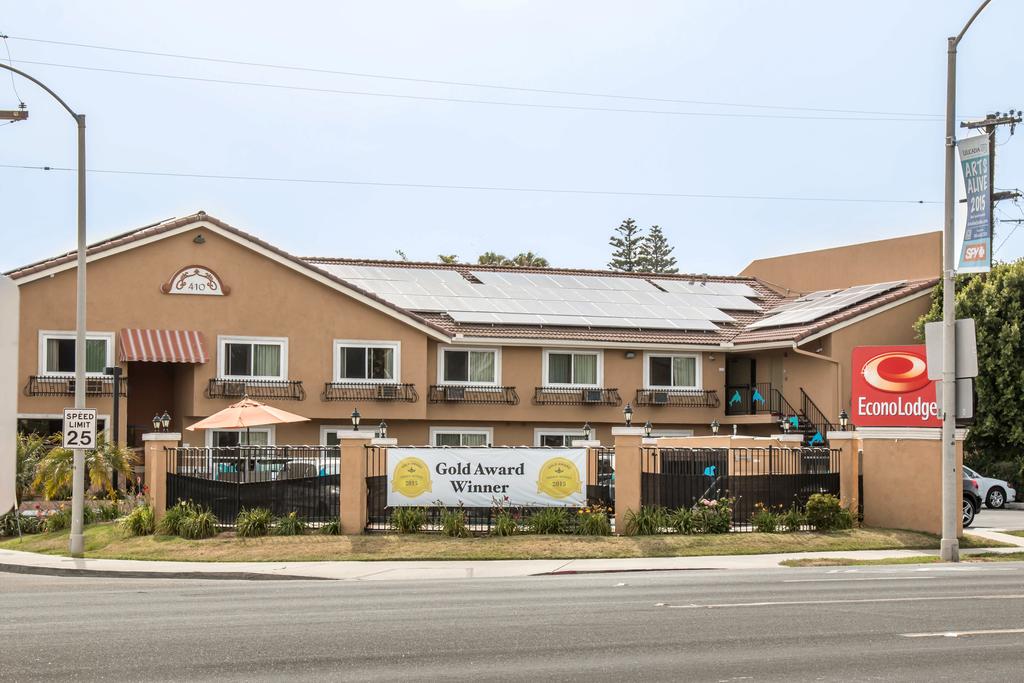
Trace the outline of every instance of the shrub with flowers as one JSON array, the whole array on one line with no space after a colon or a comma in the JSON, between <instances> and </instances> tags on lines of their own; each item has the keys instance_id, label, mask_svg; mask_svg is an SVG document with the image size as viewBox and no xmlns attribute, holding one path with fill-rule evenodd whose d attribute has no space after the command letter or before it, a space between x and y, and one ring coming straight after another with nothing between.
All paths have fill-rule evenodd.
<instances>
[{"instance_id":1,"label":"shrub with flowers","mask_svg":"<svg viewBox=\"0 0 1024 683\"><path fill-rule=\"evenodd\" d=\"M491 530L492 535L501 537L514 535L521 532L522 512L512 508L510 504L510 498L506 495L501 498L492 498L492 508L493 526Z\"/></svg>"},{"instance_id":2,"label":"shrub with flowers","mask_svg":"<svg viewBox=\"0 0 1024 683\"><path fill-rule=\"evenodd\" d=\"M751 523L755 531L763 533L774 533L780 530L782 523L781 505L775 511L771 507L763 505L762 501L755 504L755 509L751 517Z\"/></svg>"},{"instance_id":3,"label":"shrub with flowers","mask_svg":"<svg viewBox=\"0 0 1024 683\"><path fill-rule=\"evenodd\" d=\"M610 513L609 508L599 504L582 508L577 511L575 532L579 535L585 535L606 536L611 534Z\"/></svg>"},{"instance_id":4,"label":"shrub with flowers","mask_svg":"<svg viewBox=\"0 0 1024 683\"><path fill-rule=\"evenodd\" d=\"M692 517L693 533L728 533L731 529L733 498L711 499L703 498L693 506Z\"/></svg>"}]
</instances>

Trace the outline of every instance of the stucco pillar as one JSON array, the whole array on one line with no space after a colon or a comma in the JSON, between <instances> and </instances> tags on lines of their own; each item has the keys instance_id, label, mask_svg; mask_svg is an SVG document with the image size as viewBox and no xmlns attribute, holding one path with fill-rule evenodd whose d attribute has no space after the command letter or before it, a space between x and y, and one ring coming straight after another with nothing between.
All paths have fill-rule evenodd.
<instances>
[{"instance_id":1,"label":"stucco pillar","mask_svg":"<svg viewBox=\"0 0 1024 683\"><path fill-rule=\"evenodd\" d=\"M839 450L840 494L840 501L842 506L857 514L859 507L859 482L860 472L859 455L860 445L856 432L844 431L828 432L827 437L831 448Z\"/></svg>"},{"instance_id":2,"label":"stucco pillar","mask_svg":"<svg viewBox=\"0 0 1024 683\"><path fill-rule=\"evenodd\" d=\"M175 465L173 461L169 464L165 449L178 447L181 440L181 433L156 432L143 434L144 449L146 498L154 512L155 519L159 521L164 516L167 505L167 472L175 472Z\"/></svg>"},{"instance_id":3,"label":"stucco pillar","mask_svg":"<svg viewBox=\"0 0 1024 683\"><path fill-rule=\"evenodd\" d=\"M385 448L393 443L391 439L375 439L371 431L342 431L337 433L340 443L340 533L347 535L363 534L367 521L367 487L366 483L367 467L366 447L375 441Z\"/></svg>"},{"instance_id":4,"label":"stucco pillar","mask_svg":"<svg viewBox=\"0 0 1024 683\"><path fill-rule=\"evenodd\" d=\"M639 511L642 502L641 495L642 469L641 449L645 430L641 427L612 427L615 449L615 526L617 534L623 534L626 527L626 516L629 511Z\"/></svg>"}]
</instances>

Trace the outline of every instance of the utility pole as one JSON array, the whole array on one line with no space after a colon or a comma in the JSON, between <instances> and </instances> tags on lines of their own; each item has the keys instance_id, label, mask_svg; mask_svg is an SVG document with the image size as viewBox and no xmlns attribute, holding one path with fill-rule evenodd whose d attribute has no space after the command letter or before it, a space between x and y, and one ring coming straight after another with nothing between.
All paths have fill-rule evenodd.
<instances>
[{"instance_id":1,"label":"utility pole","mask_svg":"<svg viewBox=\"0 0 1024 683\"><path fill-rule=\"evenodd\" d=\"M1010 135L1014 134L1016 125L1022 122L1021 112L1011 109L1006 115L999 112L987 115L984 119L975 121L961 122L960 127L967 129L983 129L988 136L989 150L988 154L990 186L989 190L990 220L989 232L990 236L990 244L994 244L995 234L995 214L994 209L996 202L1008 199L1015 199L1021 196L1021 192L1013 191L995 192L995 179L996 131L998 125L1010 125Z\"/></svg>"},{"instance_id":2,"label":"utility pole","mask_svg":"<svg viewBox=\"0 0 1024 683\"><path fill-rule=\"evenodd\" d=\"M956 477L955 438L956 399L955 394L955 281L954 224L955 190L954 177L956 142L955 136L956 74L957 47L971 25L992 0L983 0L959 33L947 39L947 86L945 128L944 214L942 279L943 283L943 329L941 410L942 416L941 446L942 450L942 537L940 543L940 558L945 561L959 562L959 543L957 535L957 519L961 512L957 506L959 482Z\"/></svg>"}]
</instances>

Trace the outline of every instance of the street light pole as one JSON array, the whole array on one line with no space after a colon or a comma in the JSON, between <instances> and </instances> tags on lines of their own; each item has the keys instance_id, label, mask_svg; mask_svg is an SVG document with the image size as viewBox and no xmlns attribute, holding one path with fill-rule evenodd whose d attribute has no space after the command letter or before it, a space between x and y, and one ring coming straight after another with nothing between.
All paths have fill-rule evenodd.
<instances>
[{"instance_id":1,"label":"street light pole","mask_svg":"<svg viewBox=\"0 0 1024 683\"><path fill-rule=\"evenodd\" d=\"M85 409L86 385L86 181L85 138L85 115L77 113L53 91L39 80L16 68L0 63L0 67L23 77L39 86L56 100L75 120L77 127L78 162L77 177L78 207L77 238L77 280L75 358L75 395L74 408ZM84 550L83 527L84 516L85 450L77 447L73 452L72 514L69 548L71 556L81 556Z\"/></svg>"},{"instance_id":2,"label":"street light pole","mask_svg":"<svg viewBox=\"0 0 1024 683\"><path fill-rule=\"evenodd\" d=\"M956 504L959 483L956 478L955 433L956 400L955 391L955 278L954 225L955 187L954 183L955 153L956 59L958 45L971 25L991 0L983 0L959 33L948 38L947 59L947 89L945 131L944 223L943 236L943 268L942 369L942 536L940 544L940 556L943 561L959 562L959 544L956 531L957 517L961 512Z\"/></svg>"}]
</instances>

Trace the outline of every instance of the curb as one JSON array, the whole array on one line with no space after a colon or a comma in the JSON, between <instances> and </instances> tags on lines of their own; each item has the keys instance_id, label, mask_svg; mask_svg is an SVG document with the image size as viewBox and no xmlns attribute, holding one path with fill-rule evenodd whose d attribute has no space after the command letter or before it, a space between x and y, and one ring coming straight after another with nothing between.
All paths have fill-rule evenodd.
<instances>
[{"instance_id":1,"label":"curb","mask_svg":"<svg viewBox=\"0 0 1024 683\"><path fill-rule=\"evenodd\" d=\"M129 570L97 570L57 567L50 567L0 563L0 572L19 574L73 577L116 578L169 579L234 580L251 581L289 581L300 580L331 581L336 580L326 577L305 576L281 574L269 574L254 572L204 572L200 571L160 572Z\"/></svg>"}]
</instances>

